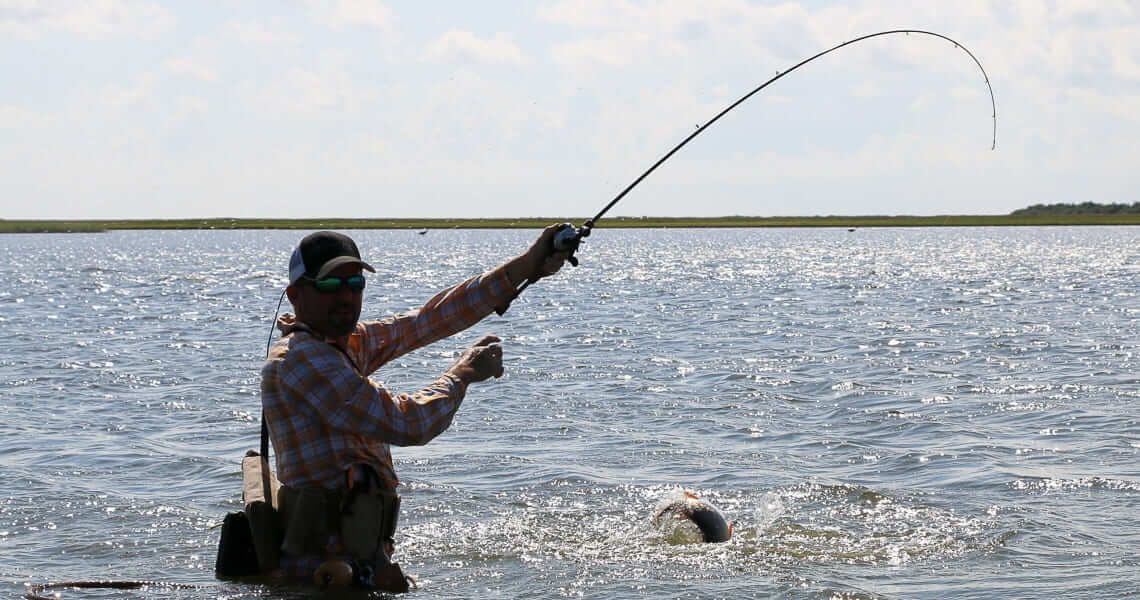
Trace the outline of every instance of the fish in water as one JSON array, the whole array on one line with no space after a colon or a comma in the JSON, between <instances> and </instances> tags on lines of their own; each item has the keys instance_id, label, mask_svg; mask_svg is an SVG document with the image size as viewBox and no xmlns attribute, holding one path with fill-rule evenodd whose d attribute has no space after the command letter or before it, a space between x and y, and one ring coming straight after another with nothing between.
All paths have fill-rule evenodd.
<instances>
[{"instance_id":1,"label":"fish in water","mask_svg":"<svg viewBox=\"0 0 1140 600\"><path fill-rule=\"evenodd\" d=\"M719 510L711 503L688 490L679 490L664 497L657 505L652 522L658 528L673 533L690 523L699 530L701 541L708 543L724 542L730 539L733 531L733 524L727 521Z\"/></svg>"}]
</instances>

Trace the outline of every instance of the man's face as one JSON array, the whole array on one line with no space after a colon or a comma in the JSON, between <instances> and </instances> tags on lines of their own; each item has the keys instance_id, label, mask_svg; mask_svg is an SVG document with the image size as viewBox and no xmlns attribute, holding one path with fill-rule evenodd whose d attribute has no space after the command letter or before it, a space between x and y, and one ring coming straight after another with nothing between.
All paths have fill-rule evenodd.
<instances>
[{"instance_id":1,"label":"man's face","mask_svg":"<svg viewBox=\"0 0 1140 600\"><path fill-rule=\"evenodd\" d=\"M311 327L317 332L328 338L338 338L350 334L354 329L359 317L362 305L363 291L354 291L343 282L335 292L323 292L317 289L313 281L303 279L294 286L289 296L298 319ZM362 275L362 270L359 264L347 264L334 269L329 275L333 277L345 278Z\"/></svg>"}]
</instances>

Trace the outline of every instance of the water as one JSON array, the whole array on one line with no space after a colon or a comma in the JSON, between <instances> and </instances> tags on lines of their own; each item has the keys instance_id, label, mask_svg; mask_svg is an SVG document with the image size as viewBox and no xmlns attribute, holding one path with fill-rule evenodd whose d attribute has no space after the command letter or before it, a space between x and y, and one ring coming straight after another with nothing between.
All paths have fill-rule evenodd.
<instances>
[{"instance_id":1,"label":"water","mask_svg":"<svg viewBox=\"0 0 1140 600\"><path fill-rule=\"evenodd\" d=\"M375 374L393 389L411 391L448 367L465 345L490 332L505 339L507 377L473 387L451 429L426 447L394 450L404 487L397 560L421 582L417 598L483 597L1092 598L1140 597L1140 228L1066 228L597 231L580 253L584 265L534 286L502 317L401 359ZM0 236L0 486L0 594L15 596L27 583L84 579L143 579L202 585L199 589L114 592L113 597L288 598L316 595L309 590L216 582L212 570L221 516L240 507L239 459L258 443L258 370L292 246L301 231L190 231ZM378 272L366 293L365 314L380 316L414 306L438 290L526 248L533 231L359 231L353 235ZM649 524L657 500L683 486L717 503L737 525L733 540L719 545L682 544ZM64 598L111 597L111 592L63 591Z\"/></svg>"}]
</instances>

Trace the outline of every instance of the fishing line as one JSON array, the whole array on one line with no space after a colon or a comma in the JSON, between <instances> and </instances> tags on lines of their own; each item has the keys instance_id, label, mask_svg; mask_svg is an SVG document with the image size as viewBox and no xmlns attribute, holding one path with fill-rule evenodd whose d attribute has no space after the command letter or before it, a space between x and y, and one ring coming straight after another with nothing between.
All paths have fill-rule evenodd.
<instances>
[{"instance_id":1,"label":"fishing line","mask_svg":"<svg viewBox=\"0 0 1140 600\"><path fill-rule=\"evenodd\" d=\"M276 307L274 315L270 323L270 330L266 347L266 356L267 360L269 357L273 339L273 335L283 301L287 292L287 288L282 290L277 307Z\"/></svg>"},{"instance_id":2,"label":"fishing line","mask_svg":"<svg viewBox=\"0 0 1140 600\"><path fill-rule=\"evenodd\" d=\"M996 149L996 104L990 80L981 62L967 47L951 37L936 32L916 29L892 29L865 35L846 41L803 60L784 71L780 72L726 107L707 122L697 128L658 160L617 195L595 215L583 223L579 228L569 223L563 224L554 239L554 250L569 253L568 262L577 267L578 262L574 255L584 237L588 237L597 222L613 207L655 170L692 140L732 110L771 84L803 66L823 56L847 46L876 37L899 34L914 34L930 36L946 40L967 54L981 71L990 96L993 122L991 150ZM517 288L516 296L528 287L531 282L527 280ZM505 312L505 307L500 313Z\"/></svg>"}]
</instances>

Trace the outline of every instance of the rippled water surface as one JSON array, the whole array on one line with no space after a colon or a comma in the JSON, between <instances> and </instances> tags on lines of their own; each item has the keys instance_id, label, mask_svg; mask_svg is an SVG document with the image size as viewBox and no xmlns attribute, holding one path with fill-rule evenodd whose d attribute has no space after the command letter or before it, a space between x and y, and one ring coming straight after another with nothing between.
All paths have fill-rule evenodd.
<instances>
[{"instance_id":1,"label":"rippled water surface","mask_svg":"<svg viewBox=\"0 0 1140 600\"><path fill-rule=\"evenodd\" d=\"M1066 228L738 230L598 230L579 254L584 265L531 287L504 316L394 362L374 375L396 390L414 390L448 367L462 348L488 332L504 337L508 376L472 388L452 428L428 446L393 451L404 483L398 561L420 581L419 598L521 597L1054 598L1137 597L1140 587L1140 228ZM83 579L143 579L201 585L197 589L118 592L113 597L287 598L317 595L311 590L216 582L212 574L220 517L240 506L239 457L258 443L258 372L291 249L303 231L188 231L0 236L0 594L17 595L27 583ZM365 315L381 316L417 305L438 290L523 250L535 231L357 231L353 235L378 272L366 290ZM682 486L710 498L735 522L736 536L725 544L689 544L650 525L656 501ZM63 591L64 598L110 597L108 592Z\"/></svg>"}]
</instances>

